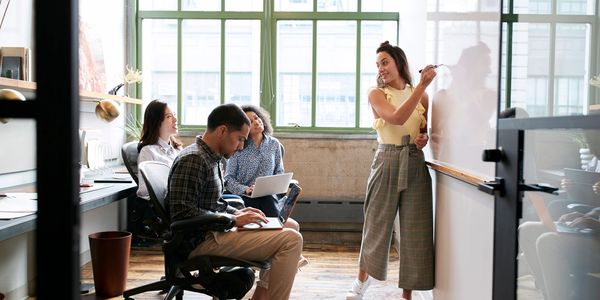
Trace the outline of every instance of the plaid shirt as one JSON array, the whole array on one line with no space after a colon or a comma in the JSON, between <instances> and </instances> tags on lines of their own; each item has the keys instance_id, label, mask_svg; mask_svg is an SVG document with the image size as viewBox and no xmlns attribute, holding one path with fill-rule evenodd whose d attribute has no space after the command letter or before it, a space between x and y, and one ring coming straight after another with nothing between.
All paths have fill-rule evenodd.
<instances>
[{"instance_id":1,"label":"plaid shirt","mask_svg":"<svg viewBox=\"0 0 600 300\"><path fill-rule=\"evenodd\" d=\"M190 145L183 149L174 161L170 171L167 200L167 207L169 208L171 219L174 221L196 216L214 213L233 213L237 210L230 206L222 199L223 183L220 167L221 156L212 151L206 143L198 136L195 144Z\"/></svg>"}]
</instances>

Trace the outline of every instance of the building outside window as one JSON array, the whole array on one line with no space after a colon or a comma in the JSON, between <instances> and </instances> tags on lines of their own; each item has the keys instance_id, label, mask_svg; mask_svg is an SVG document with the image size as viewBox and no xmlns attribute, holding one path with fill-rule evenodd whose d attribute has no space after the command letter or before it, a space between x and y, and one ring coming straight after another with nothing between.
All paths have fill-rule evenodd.
<instances>
[{"instance_id":1,"label":"building outside window","mask_svg":"<svg viewBox=\"0 0 600 300\"><path fill-rule=\"evenodd\" d=\"M159 98L165 100L177 110L182 129L205 126L208 113L216 106L223 103L250 104L260 105L269 111L278 131L293 130L348 132L371 132L372 114L367 101L368 89L376 84L375 48L386 39L394 45L398 41L399 1L387 0L252 0L215 0L209 1L177 0L138 0L138 61L144 76L139 95L146 102Z\"/></svg>"}]
</instances>

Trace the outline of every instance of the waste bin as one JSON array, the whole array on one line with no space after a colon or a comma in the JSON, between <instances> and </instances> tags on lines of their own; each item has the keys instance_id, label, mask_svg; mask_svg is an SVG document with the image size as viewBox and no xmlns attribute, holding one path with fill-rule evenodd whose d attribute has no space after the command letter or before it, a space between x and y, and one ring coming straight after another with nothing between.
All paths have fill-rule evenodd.
<instances>
[{"instance_id":1,"label":"waste bin","mask_svg":"<svg viewBox=\"0 0 600 300\"><path fill-rule=\"evenodd\" d=\"M132 233L123 231L107 231L89 234L89 238L93 275L96 295L109 298L121 295L124 291L126 287Z\"/></svg>"}]
</instances>

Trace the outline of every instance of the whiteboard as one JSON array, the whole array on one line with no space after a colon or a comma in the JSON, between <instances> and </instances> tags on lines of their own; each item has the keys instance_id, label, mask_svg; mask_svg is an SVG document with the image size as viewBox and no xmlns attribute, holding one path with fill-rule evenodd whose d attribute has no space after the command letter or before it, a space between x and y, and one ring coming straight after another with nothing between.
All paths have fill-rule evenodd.
<instances>
[{"instance_id":1,"label":"whiteboard","mask_svg":"<svg viewBox=\"0 0 600 300\"><path fill-rule=\"evenodd\" d=\"M438 74L435 85L430 93L430 125L429 157L442 163L478 176L493 177L495 172L495 164L481 161L483 149L496 148L496 137L498 97L498 47L499 21L453 21L439 22L439 33L435 42L428 43L428 47L433 48L431 61L445 65L437 68Z\"/></svg>"}]
</instances>

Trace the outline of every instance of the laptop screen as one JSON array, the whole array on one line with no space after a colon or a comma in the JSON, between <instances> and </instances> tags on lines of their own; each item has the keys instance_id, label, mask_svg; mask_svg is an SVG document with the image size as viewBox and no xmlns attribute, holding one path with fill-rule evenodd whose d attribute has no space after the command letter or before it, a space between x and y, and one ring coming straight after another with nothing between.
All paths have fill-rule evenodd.
<instances>
[{"instance_id":1,"label":"laptop screen","mask_svg":"<svg viewBox=\"0 0 600 300\"><path fill-rule=\"evenodd\" d=\"M600 181L600 173L593 172L577 169L565 168L564 170L566 179L570 180L570 187L566 189L569 199L576 203L583 203L592 205L596 205L600 204L600 195L595 193L593 190L593 185Z\"/></svg>"},{"instance_id":2,"label":"laptop screen","mask_svg":"<svg viewBox=\"0 0 600 300\"><path fill-rule=\"evenodd\" d=\"M285 223L291 214L297 200L301 191L301 189L298 185L294 184L293 184L282 206L280 213L280 217L279 217L283 224L284 223Z\"/></svg>"}]
</instances>

